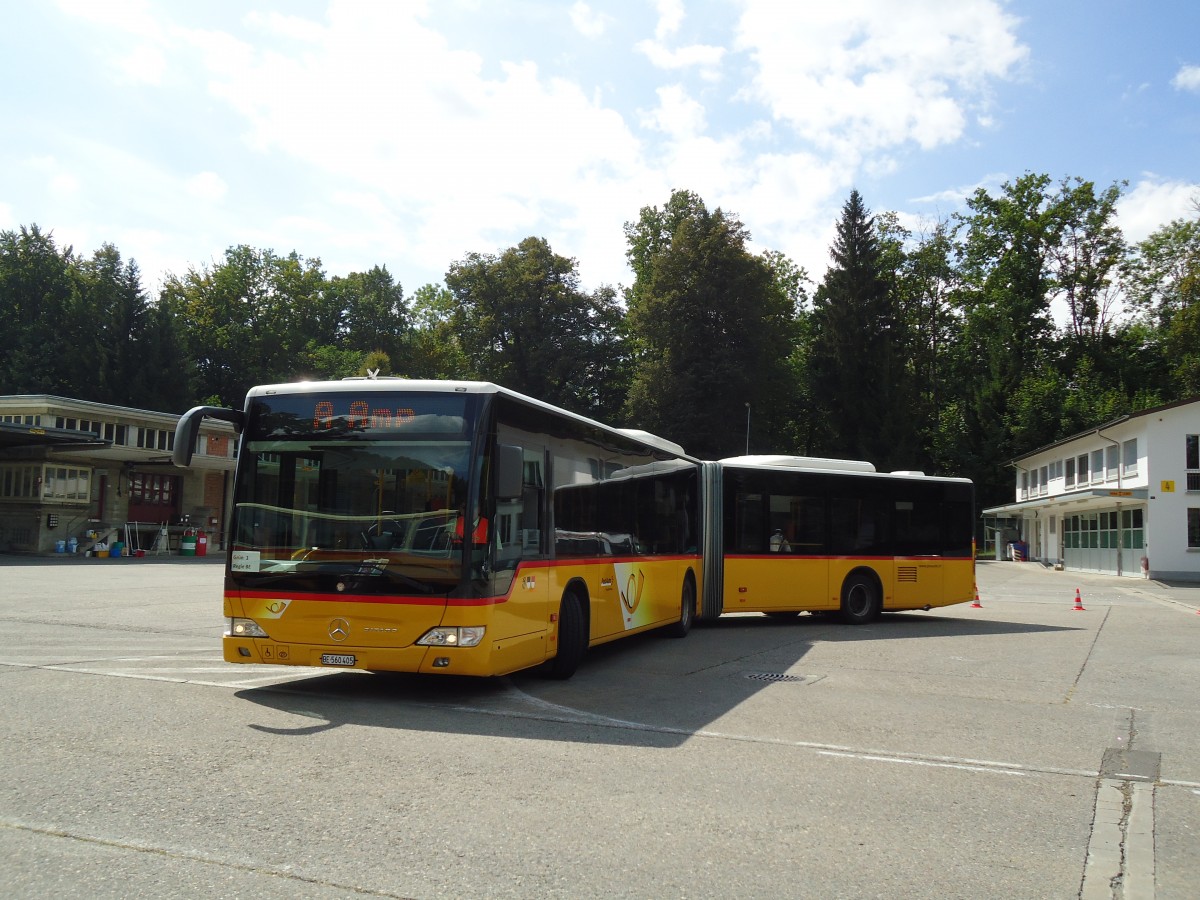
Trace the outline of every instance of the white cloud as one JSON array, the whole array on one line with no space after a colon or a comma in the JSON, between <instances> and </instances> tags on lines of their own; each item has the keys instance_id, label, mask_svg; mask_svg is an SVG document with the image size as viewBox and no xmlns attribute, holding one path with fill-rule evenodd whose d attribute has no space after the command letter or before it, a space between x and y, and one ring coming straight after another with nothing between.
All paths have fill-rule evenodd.
<instances>
[{"instance_id":1,"label":"white cloud","mask_svg":"<svg viewBox=\"0 0 1200 900\"><path fill-rule=\"evenodd\" d=\"M1172 85L1178 89L1185 90L1200 91L1200 66L1194 65L1183 65L1171 81Z\"/></svg>"},{"instance_id":2,"label":"white cloud","mask_svg":"<svg viewBox=\"0 0 1200 900\"><path fill-rule=\"evenodd\" d=\"M185 187L186 192L192 197L209 202L222 199L228 191L228 185L220 176L213 172L201 172L187 180Z\"/></svg>"},{"instance_id":3,"label":"white cloud","mask_svg":"<svg viewBox=\"0 0 1200 900\"><path fill-rule=\"evenodd\" d=\"M594 11L587 3L578 0L570 9L570 16L572 24L578 32L586 37L593 38L601 36L614 20L612 16Z\"/></svg>"},{"instance_id":4,"label":"white cloud","mask_svg":"<svg viewBox=\"0 0 1200 900\"><path fill-rule=\"evenodd\" d=\"M658 12L658 19L655 32L655 38L660 41L677 32L681 25L685 14L682 0L657 0L656 5Z\"/></svg>"},{"instance_id":5,"label":"white cloud","mask_svg":"<svg viewBox=\"0 0 1200 900\"><path fill-rule=\"evenodd\" d=\"M1122 197L1117 206L1117 219L1127 240L1133 243L1142 241L1159 228L1178 218L1189 218L1195 215L1195 203L1200 197L1200 183L1163 179L1148 172Z\"/></svg>"},{"instance_id":6,"label":"white cloud","mask_svg":"<svg viewBox=\"0 0 1200 900\"><path fill-rule=\"evenodd\" d=\"M656 26L654 39L642 40L635 45L636 50L646 56L654 67L666 70L696 69L705 80L713 81L719 77L718 68L725 54L725 48L710 45L694 44L672 49L667 46L666 40L678 32L684 19L684 11L682 0L658 0L657 7L659 15Z\"/></svg>"},{"instance_id":7,"label":"white cloud","mask_svg":"<svg viewBox=\"0 0 1200 900\"><path fill-rule=\"evenodd\" d=\"M673 50L656 41L644 40L636 44L636 49L643 53L656 68L668 70L698 68L706 78L712 79L716 77L715 68L719 65L725 54L724 48L707 45L690 45Z\"/></svg>"},{"instance_id":8,"label":"white cloud","mask_svg":"<svg viewBox=\"0 0 1200 900\"><path fill-rule=\"evenodd\" d=\"M682 85L672 85L657 89L659 106L642 117L643 124L647 127L664 132L676 139L692 137L704 132L706 121L705 107L689 96Z\"/></svg>"},{"instance_id":9,"label":"white cloud","mask_svg":"<svg viewBox=\"0 0 1200 900\"><path fill-rule=\"evenodd\" d=\"M749 52L759 69L747 96L767 105L775 118L789 123L801 137L823 148L837 151L857 147L869 152L911 142L926 149L959 140L965 129L969 111L985 101L985 88L990 80L1009 77L1028 55L1015 36L1016 21L992 0L966 0L899 4L885 0L845 0L836 4L796 4L784 6L764 0L749 0L738 26L737 49Z\"/></svg>"},{"instance_id":10,"label":"white cloud","mask_svg":"<svg viewBox=\"0 0 1200 900\"><path fill-rule=\"evenodd\" d=\"M167 67L166 57L158 47L144 43L116 60L115 64L127 83L156 85L161 83Z\"/></svg>"},{"instance_id":11,"label":"white cloud","mask_svg":"<svg viewBox=\"0 0 1200 900\"><path fill-rule=\"evenodd\" d=\"M944 205L957 208L965 206L965 202L981 188L991 193L996 193L1011 177L1004 173L989 173L973 184L951 188L929 195L912 198L911 202L919 204L929 204Z\"/></svg>"}]
</instances>

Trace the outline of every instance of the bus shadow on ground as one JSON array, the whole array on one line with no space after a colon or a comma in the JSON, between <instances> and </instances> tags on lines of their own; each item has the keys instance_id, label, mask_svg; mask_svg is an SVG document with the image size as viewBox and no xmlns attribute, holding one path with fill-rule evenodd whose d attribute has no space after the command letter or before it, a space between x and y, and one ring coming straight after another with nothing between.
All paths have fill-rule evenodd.
<instances>
[{"instance_id":1,"label":"bus shadow on ground","mask_svg":"<svg viewBox=\"0 0 1200 900\"><path fill-rule=\"evenodd\" d=\"M347 725L474 736L559 741L666 749L679 746L776 683L817 684L825 675L804 671L803 662L813 648L822 644L852 645L875 641L958 640L964 650L1025 635L1081 632L1082 628L907 613L886 616L867 626L847 627L825 617L803 616L785 622L754 615L729 616L694 630L685 640L671 641L650 633L593 648L574 677L566 682L540 678L536 670L493 679L399 673L340 672L299 677L291 681L239 691L236 697L300 720L248 725L256 731L298 738Z\"/></svg>"}]
</instances>

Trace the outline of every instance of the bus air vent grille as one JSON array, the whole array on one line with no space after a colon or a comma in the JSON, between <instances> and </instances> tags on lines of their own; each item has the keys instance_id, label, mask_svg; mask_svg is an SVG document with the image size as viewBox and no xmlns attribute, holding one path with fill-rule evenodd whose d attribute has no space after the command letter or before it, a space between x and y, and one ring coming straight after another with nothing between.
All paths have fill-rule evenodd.
<instances>
[{"instance_id":1,"label":"bus air vent grille","mask_svg":"<svg viewBox=\"0 0 1200 900\"><path fill-rule=\"evenodd\" d=\"M918 572L917 567L898 566L896 570L896 575L897 581L902 582L916 583L918 580Z\"/></svg>"}]
</instances>

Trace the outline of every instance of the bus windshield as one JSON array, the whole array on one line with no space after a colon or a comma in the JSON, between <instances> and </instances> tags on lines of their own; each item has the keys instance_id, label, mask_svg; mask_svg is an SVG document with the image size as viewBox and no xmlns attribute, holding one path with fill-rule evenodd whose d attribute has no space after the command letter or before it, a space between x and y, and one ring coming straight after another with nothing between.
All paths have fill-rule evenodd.
<instances>
[{"instance_id":1,"label":"bus windshield","mask_svg":"<svg viewBox=\"0 0 1200 900\"><path fill-rule=\"evenodd\" d=\"M385 409L348 391L344 394L292 394L255 398L249 408L235 485L231 574L236 578L283 580L296 589L324 590L327 576L344 583L352 575L356 593L446 593L462 578L461 521L468 497L475 404L470 397L452 394L404 394L401 407Z\"/></svg>"}]
</instances>

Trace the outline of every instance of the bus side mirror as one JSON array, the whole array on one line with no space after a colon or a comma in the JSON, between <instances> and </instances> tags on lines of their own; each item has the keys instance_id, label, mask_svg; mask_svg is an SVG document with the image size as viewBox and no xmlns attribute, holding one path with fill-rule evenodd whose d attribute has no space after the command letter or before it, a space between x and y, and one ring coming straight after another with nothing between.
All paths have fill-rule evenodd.
<instances>
[{"instance_id":1,"label":"bus side mirror","mask_svg":"<svg viewBox=\"0 0 1200 900\"><path fill-rule=\"evenodd\" d=\"M518 446L498 444L497 449L497 494L500 499L511 500L522 496L524 484L524 468L523 449Z\"/></svg>"},{"instance_id":2,"label":"bus side mirror","mask_svg":"<svg viewBox=\"0 0 1200 900\"><path fill-rule=\"evenodd\" d=\"M241 432L245 415L239 410L208 406L196 406L183 415L177 424L172 459L174 465L181 468L186 468L190 466L201 423L206 417L214 418L232 423L237 431Z\"/></svg>"}]
</instances>

